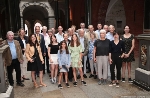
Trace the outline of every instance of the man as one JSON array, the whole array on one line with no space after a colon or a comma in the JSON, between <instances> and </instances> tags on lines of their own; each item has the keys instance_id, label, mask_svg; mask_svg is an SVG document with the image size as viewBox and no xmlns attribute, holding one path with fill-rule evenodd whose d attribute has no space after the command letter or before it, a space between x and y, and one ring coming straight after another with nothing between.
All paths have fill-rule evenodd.
<instances>
[{"instance_id":1,"label":"man","mask_svg":"<svg viewBox=\"0 0 150 98\"><path fill-rule=\"evenodd\" d=\"M88 32L88 29L85 28L85 23L80 23L80 29L82 29L86 32L84 33ZM78 28L77 33L79 33L79 29Z\"/></svg>"},{"instance_id":2,"label":"man","mask_svg":"<svg viewBox=\"0 0 150 98\"><path fill-rule=\"evenodd\" d=\"M103 28L106 32L106 34L109 32L108 27L108 25L104 25Z\"/></svg>"},{"instance_id":3,"label":"man","mask_svg":"<svg viewBox=\"0 0 150 98\"><path fill-rule=\"evenodd\" d=\"M83 62L82 60L83 66L83 75L84 73L83 77L86 78L87 78L86 73L86 64L88 51L89 46L88 45L88 39L84 36L85 32L83 29L79 29L79 40L82 46L83 50L82 54L83 53L82 57L83 55Z\"/></svg>"},{"instance_id":4,"label":"man","mask_svg":"<svg viewBox=\"0 0 150 98\"><path fill-rule=\"evenodd\" d=\"M77 33L75 32L76 30L76 26L74 25L73 25L71 27L73 31L74 35L75 34Z\"/></svg>"},{"instance_id":5,"label":"man","mask_svg":"<svg viewBox=\"0 0 150 98\"><path fill-rule=\"evenodd\" d=\"M43 34L45 42L46 49L46 56L45 55L44 60L45 62L45 57L46 57L46 63L47 69L47 73L50 73L49 66L49 62L48 53L48 49L47 51L48 47L48 44L46 44L47 43L49 42L50 39L48 34L47 33L47 28L48 27L44 26L42 28L43 33L42 31L42 36ZM45 66L44 64L43 70L45 70ZM45 72L46 71L42 72L45 73Z\"/></svg>"},{"instance_id":6,"label":"man","mask_svg":"<svg viewBox=\"0 0 150 98\"><path fill-rule=\"evenodd\" d=\"M110 40L110 41L114 40L113 34L115 30L115 27L112 25L109 26L109 31L106 35L106 38ZM111 81L111 77L110 68L110 64L108 62L108 79L107 77L108 81Z\"/></svg>"},{"instance_id":7,"label":"man","mask_svg":"<svg viewBox=\"0 0 150 98\"><path fill-rule=\"evenodd\" d=\"M8 31L7 34L7 39L3 42L7 45L9 45L10 50L11 54L8 55L11 55L12 59L11 59L12 61L10 66L7 66L8 77L10 85L12 86L14 85L13 74L12 76L13 72L13 69L15 69L16 73L16 78L18 87L19 86L24 87L24 85L21 81L21 73L20 62L21 64L23 63L23 59L22 50L18 41L16 40L14 40L14 33L12 31Z\"/></svg>"},{"instance_id":8,"label":"man","mask_svg":"<svg viewBox=\"0 0 150 98\"><path fill-rule=\"evenodd\" d=\"M53 32L54 35L56 31L55 28L51 28L51 29Z\"/></svg>"},{"instance_id":9,"label":"man","mask_svg":"<svg viewBox=\"0 0 150 98\"><path fill-rule=\"evenodd\" d=\"M41 48L41 51L42 53L44 59L46 55L46 49L44 37L41 33L40 35L40 27L38 26L35 27L35 32L36 36ZM41 65L43 65L43 74L45 74L45 63ZM37 75L38 77L38 73L37 71Z\"/></svg>"},{"instance_id":10,"label":"man","mask_svg":"<svg viewBox=\"0 0 150 98\"><path fill-rule=\"evenodd\" d=\"M102 29L102 25L101 24L97 24L97 28L99 29L94 32L97 34L99 40L100 36L100 30Z\"/></svg>"},{"instance_id":11,"label":"man","mask_svg":"<svg viewBox=\"0 0 150 98\"><path fill-rule=\"evenodd\" d=\"M68 39L71 40L71 38L74 33L73 34L73 30L74 29L70 28L68 30Z\"/></svg>"},{"instance_id":12,"label":"man","mask_svg":"<svg viewBox=\"0 0 150 98\"><path fill-rule=\"evenodd\" d=\"M96 34L96 38L98 38L98 37L97 33L94 32L94 28L93 25L89 25L88 27L89 31L85 34L85 36L88 40L89 42L90 40L90 33L95 33Z\"/></svg>"},{"instance_id":13,"label":"man","mask_svg":"<svg viewBox=\"0 0 150 98\"><path fill-rule=\"evenodd\" d=\"M59 33L55 34L58 44L59 43L63 40L65 40L63 38L63 34L65 33L62 32L63 30L62 26L59 26L58 28L58 32Z\"/></svg>"}]
</instances>

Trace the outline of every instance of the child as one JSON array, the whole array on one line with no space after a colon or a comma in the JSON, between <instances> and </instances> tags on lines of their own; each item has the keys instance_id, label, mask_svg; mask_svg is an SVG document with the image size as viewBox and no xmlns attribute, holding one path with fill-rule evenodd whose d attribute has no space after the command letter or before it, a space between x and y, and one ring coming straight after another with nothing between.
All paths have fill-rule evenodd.
<instances>
[{"instance_id":1,"label":"child","mask_svg":"<svg viewBox=\"0 0 150 98\"><path fill-rule=\"evenodd\" d=\"M58 83L58 88L62 89L63 88L60 82L61 82L61 80L63 73L65 74L65 78L66 86L69 88L70 87L67 80L68 78L68 74L69 68L71 64L71 60L70 62L71 59L67 45L65 41L62 41L60 44L60 50L58 52L58 59L60 71Z\"/></svg>"}]
</instances>

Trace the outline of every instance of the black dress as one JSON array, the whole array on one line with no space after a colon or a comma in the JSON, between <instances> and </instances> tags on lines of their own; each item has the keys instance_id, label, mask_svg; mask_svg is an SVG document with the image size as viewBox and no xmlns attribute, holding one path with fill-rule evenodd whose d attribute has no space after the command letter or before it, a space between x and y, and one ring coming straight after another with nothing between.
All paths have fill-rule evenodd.
<instances>
[{"instance_id":1,"label":"black dress","mask_svg":"<svg viewBox=\"0 0 150 98\"><path fill-rule=\"evenodd\" d=\"M121 37L121 38L124 42L125 46L125 53L127 54L130 50L132 46L132 40L134 39L134 35L130 34L132 35L128 38L125 38L123 34ZM132 51L129 56L128 58L124 58L123 57L122 62L130 62L135 61L134 56L134 51Z\"/></svg>"},{"instance_id":2,"label":"black dress","mask_svg":"<svg viewBox=\"0 0 150 98\"><path fill-rule=\"evenodd\" d=\"M34 62L31 63L29 60L27 66L27 71L42 71L43 69L42 63L40 59L38 51L36 47L36 45L34 45L35 52L33 56L34 57L36 57L34 61Z\"/></svg>"}]
</instances>

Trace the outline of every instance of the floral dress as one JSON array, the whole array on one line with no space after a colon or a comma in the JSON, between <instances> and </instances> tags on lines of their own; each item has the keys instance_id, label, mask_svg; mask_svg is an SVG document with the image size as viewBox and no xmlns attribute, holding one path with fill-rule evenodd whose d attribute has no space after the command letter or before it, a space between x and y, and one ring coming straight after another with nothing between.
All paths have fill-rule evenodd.
<instances>
[{"instance_id":1,"label":"floral dress","mask_svg":"<svg viewBox=\"0 0 150 98\"><path fill-rule=\"evenodd\" d=\"M71 55L71 66L73 67L77 67L75 68L79 67L83 67L82 62L81 65L78 65L78 63L80 60L80 53L84 51L83 50L81 44L77 47L78 46L73 47L69 46L69 50Z\"/></svg>"},{"instance_id":2,"label":"floral dress","mask_svg":"<svg viewBox=\"0 0 150 98\"><path fill-rule=\"evenodd\" d=\"M90 40L89 42L89 46L88 55L89 60L93 60L93 56L94 44L96 40L95 38L94 41Z\"/></svg>"},{"instance_id":3,"label":"floral dress","mask_svg":"<svg viewBox=\"0 0 150 98\"><path fill-rule=\"evenodd\" d=\"M123 34L121 37L121 38L124 42L125 46L125 53L127 54L130 50L132 46L132 40L134 39L134 35L130 34L132 35L128 38L125 38ZM122 62L130 62L135 61L134 56L134 51L132 51L129 56L128 58L124 58L123 57Z\"/></svg>"}]
</instances>

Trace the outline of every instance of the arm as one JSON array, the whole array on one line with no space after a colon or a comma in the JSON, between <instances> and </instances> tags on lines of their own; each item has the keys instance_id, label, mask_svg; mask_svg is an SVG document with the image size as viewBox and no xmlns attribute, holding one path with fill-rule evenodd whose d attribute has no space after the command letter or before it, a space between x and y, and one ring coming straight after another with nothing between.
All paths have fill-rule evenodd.
<instances>
[{"instance_id":1,"label":"arm","mask_svg":"<svg viewBox=\"0 0 150 98\"><path fill-rule=\"evenodd\" d=\"M31 59L29 55L29 51L30 45L28 44L26 44L25 55L28 61L32 60Z\"/></svg>"},{"instance_id":2,"label":"arm","mask_svg":"<svg viewBox=\"0 0 150 98\"><path fill-rule=\"evenodd\" d=\"M88 40L86 38L86 43L85 47L86 45L84 52L84 56L87 55L89 47Z\"/></svg>"},{"instance_id":3,"label":"arm","mask_svg":"<svg viewBox=\"0 0 150 98\"><path fill-rule=\"evenodd\" d=\"M129 52L128 53L129 56L130 54L133 50L135 46L135 39L133 39L132 42L132 46Z\"/></svg>"},{"instance_id":4,"label":"arm","mask_svg":"<svg viewBox=\"0 0 150 98\"><path fill-rule=\"evenodd\" d=\"M121 58L123 58L125 53L125 45L123 41L122 42L121 46L122 52Z\"/></svg>"},{"instance_id":5,"label":"arm","mask_svg":"<svg viewBox=\"0 0 150 98\"><path fill-rule=\"evenodd\" d=\"M94 46L93 54L93 58L96 63L96 55L95 57L96 51L96 47Z\"/></svg>"},{"instance_id":6,"label":"arm","mask_svg":"<svg viewBox=\"0 0 150 98\"><path fill-rule=\"evenodd\" d=\"M18 50L19 56L19 60L21 64L23 61L23 59L22 50L20 45L21 44L17 41L16 40L18 48L19 52Z\"/></svg>"},{"instance_id":7,"label":"arm","mask_svg":"<svg viewBox=\"0 0 150 98\"><path fill-rule=\"evenodd\" d=\"M50 56L51 48L52 47L48 47L48 56L50 60L51 58L51 54Z\"/></svg>"},{"instance_id":8,"label":"arm","mask_svg":"<svg viewBox=\"0 0 150 98\"><path fill-rule=\"evenodd\" d=\"M70 67L71 63L71 57L69 53L68 56L68 65L66 66Z\"/></svg>"},{"instance_id":9,"label":"arm","mask_svg":"<svg viewBox=\"0 0 150 98\"><path fill-rule=\"evenodd\" d=\"M61 58L60 49L58 52L58 60L59 66L61 69L62 65L61 62Z\"/></svg>"},{"instance_id":10,"label":"arm","mask_svg":"<svg viewBox=\"0 0 150 98\"><path fill-rule=\"evenodd\" d=\"M39 51L39 56L41 61L44 62L44 61L41 50L40 46L38 46L39 50L38 53Z\"/></svg>"}]
</instances>

